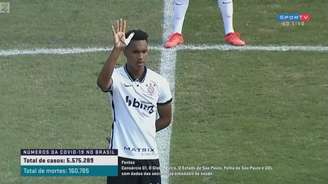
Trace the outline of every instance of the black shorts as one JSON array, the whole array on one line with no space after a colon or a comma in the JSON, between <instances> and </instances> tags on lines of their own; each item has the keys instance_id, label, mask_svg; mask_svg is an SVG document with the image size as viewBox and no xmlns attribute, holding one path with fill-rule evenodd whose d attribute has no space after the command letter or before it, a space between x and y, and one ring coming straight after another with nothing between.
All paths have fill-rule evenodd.
<instances>
[{"instance_id":1,"label":"black shorts","mask_svg":"<svg viewBox=\"0 0 328 184\"><path fill-rule=\"evenodd\" d=\"M132 159L120 157L118 157L118 176L113 176L107 177L107 184L161 184L160 168L159 159L141 160Z\"/></svg>"}]
</instances>

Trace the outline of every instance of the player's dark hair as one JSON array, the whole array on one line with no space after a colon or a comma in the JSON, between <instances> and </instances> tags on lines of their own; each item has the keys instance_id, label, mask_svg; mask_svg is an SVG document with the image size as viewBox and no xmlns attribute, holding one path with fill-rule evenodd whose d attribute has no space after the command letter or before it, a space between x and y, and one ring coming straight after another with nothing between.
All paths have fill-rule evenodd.
<instances>
[{"instance_id":1,"label":"player's dark hair","mask_svg":"<svg viewBox=\"0 0 328 184\"><path fill-rule=\"evenodd\" d=\"M141 30L129 30L129 31L125 33L125 37L128 38L129 35L133 32L135 33L131 40L137 41L140 40L146 40L147 43L148 41L148 34L145 32Z\"/></svg>"}]
</instances>

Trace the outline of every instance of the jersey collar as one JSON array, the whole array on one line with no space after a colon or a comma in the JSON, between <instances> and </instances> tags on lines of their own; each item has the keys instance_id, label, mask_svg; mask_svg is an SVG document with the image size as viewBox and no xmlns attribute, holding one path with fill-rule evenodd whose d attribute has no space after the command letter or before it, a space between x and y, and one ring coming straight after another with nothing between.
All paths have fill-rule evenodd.
<instances>
[{"instance_id":1,"label":"jersey collar","mask_svg":"<svg viewBox=\"0 0 328 184\"><path fill-rule=\"evenodd\" d=\"M141 74L140 78L134 78L132 74L128 71L127 66L125 63L124 69L128 76L131 81L137 81L142 82L146 79L145 78L147 72L147 68L148 67L144 66L144 71L142 75Z\"/></svg>"}]
</instances>

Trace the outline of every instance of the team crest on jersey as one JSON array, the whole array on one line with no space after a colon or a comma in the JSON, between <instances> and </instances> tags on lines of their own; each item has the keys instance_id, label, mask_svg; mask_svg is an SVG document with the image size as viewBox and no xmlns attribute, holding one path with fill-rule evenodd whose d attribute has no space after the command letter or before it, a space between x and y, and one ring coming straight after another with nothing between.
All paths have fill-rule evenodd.
<instances>
[{"instance_id":1,"label":"team crest on jersey","mask_svg":"<svg viewBox=\"0 0 328 184\"><path fill-rule=\"evenodd\" d=\"M156 84L154 81L150 81L150 83L146 84L147 91L152 97L154 95Z\"/></svg>"}]
</instances>

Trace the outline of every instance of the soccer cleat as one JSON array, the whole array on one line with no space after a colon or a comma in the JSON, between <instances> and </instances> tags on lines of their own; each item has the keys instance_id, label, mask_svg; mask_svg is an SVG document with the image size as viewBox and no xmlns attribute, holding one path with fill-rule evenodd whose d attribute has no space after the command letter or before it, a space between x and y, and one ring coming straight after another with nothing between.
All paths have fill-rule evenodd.
<instances>
[{"instance_id":1,"label":"soccer cleat","mask_svg":"<svg viewBox=\"0 0 328 184\"><path fill-rule=\"evenodd\" d=\"M184 41L182 34L181 34L177 32L171 34L170 35L167 40L165 44L164 45L165 48L172 48L178 45L183 43Z\"/></svg>"},{"instance_id":2,"label":"soccer cleat","mask_svg":"<svg viewBox=\"0 0 328 184\"><path fill-rule=\"evenodd\" d=\"M245 41L241 40L240 35L240 33L236 32L230 32L232 33L228 33L228 34L224 36L225 43L226 42L230 44L236 46L242 46L246 45Z\"/></svg>"}]
</instances>

